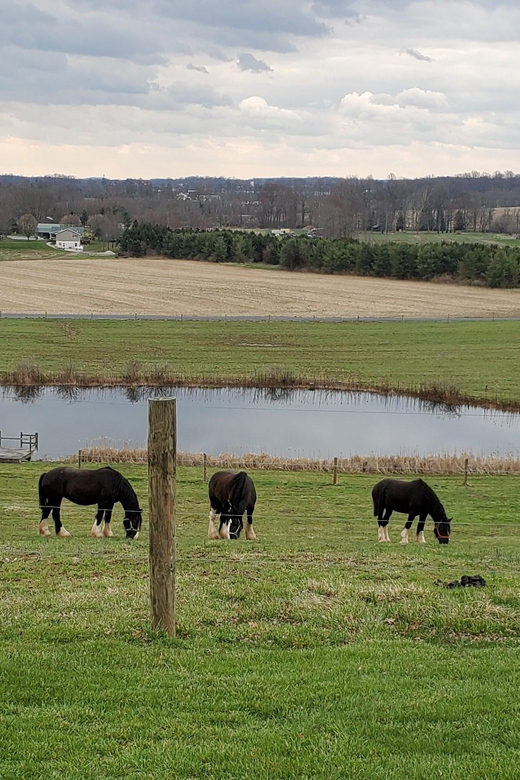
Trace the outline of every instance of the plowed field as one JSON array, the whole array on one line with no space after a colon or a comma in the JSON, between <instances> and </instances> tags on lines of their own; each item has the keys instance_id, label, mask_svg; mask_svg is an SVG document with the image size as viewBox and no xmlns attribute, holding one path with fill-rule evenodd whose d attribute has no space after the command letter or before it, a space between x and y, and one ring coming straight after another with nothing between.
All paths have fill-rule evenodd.
<instances>
[{"instance_id":1,"label":"plowed field","mask_svg":"<svg viewBox=\"0 0 520 780\"><path fill-rule=\"evenodd\" d=\"M347 276L329 276L159 258L132 259L69 257L0 263L0 311L25 313L116 314L197 315L250 315L340 317L520 317L520 291Z\"/></svg>"}]
</instances>

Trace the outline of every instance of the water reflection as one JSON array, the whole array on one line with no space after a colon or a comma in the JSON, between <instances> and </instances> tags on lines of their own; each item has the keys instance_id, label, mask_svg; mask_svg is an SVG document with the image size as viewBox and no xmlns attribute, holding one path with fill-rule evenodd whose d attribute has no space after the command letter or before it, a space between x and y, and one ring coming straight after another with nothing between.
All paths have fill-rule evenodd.
<instances>
[{"instance_id":1,"label":"water reflection","mask_svg":"<svg viewBox=\"0 0 520 780\"><path fill-rule=\"evenodd\" d=\"M382 454L413 454L422 455L461 452L504 455L517 454L520 440L520 415L465 407L457 407L409 398L355 392L279 389L144 388L140 387L94 389L66 388L2 388L0 395L0 429L7 435L37 431L40 436L40 457L56 457L74 453L98 439L110 439L115 445L144 446L147 440L148 398L173 396L177 398L178 449L217 455L224 452L265 452L282 457L324 457Z\"/></svg>"}]
</instances>

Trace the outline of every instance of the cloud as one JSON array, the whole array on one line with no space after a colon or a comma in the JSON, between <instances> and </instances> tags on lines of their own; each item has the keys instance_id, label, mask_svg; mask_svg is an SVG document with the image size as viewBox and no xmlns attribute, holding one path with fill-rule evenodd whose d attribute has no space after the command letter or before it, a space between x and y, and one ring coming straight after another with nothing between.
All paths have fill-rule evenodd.
<instances>
[{"instance_id":1,"label":"cloud","mask_svg":"<svg viewBox=\"0 0 520 780\"><path fill-rule=\"evenodd\" d=\"M186 64L186 69L208 74L209 72L207 68L203 66L197 66L191 63Z\"/></svg>"},{"instance_id":2,"label":"cloud","mask_svg":"<svg viewBox=\"0 0 520 780\"><path fill-rule=\"evenodd\" d=\"M242 71L249 71L257 73L265 71L272 71L273 69L265 62L256 58L251 53L243 53L239 55L238 62L238 68Z\"/></svg>"},{"instance_id":3,"label":"cloud","mask_svg":"<svg viewBox=\"0 0 520 780\"><path fill-rule=\"evenodd\" d=\"M427 55L423 54L415 49L411 48L406 48L408 49L401 50L401 54L406 54L415 59L421 61L431 62L434 60Z\"/></svg>"},{"instance_id":4,"label":"cloud","mask_svg":"<svg viewBox=\"0 0 520 780\"><path fill-rule=\"evenodd\" d=\"M427 165L429 160L452 161L458 172L473 148L476 159L471 169L520 168L520 110L513 99L520 65L520 5L509 0L418 0L266 0L261 4L252 0L201 0L196 4L177 0L3 0L0 46L0 149L13 148L28 173L46 172L28 169L37 159L27 148L33 143L47 169L65 170L64 157L80 146L111 159L106 149L122 150L116 155L127 176L133 175L134 158L127 150L138 150L140 176L146 160L174 160L172 174L176 172L180 157L200 173L235 175L234 160L255 176L255 166L274 175L310 169L327 174L348 174L346 162L377 176L379 164L401 176ZM418 150L431 156L425 161L406 150ZM510 153L510 161L500 166L506 150ZM68 170L82 163L76 155Z\"/></svg>"}]
</instances>

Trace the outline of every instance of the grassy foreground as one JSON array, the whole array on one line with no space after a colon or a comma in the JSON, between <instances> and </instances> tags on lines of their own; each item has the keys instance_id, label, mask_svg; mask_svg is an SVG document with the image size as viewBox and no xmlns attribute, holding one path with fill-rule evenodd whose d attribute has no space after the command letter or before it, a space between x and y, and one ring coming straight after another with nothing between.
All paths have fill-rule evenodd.
<instances>
[{"instance_id":1,"label":"grassy foreground","mask_svg":"<svg viewBox=\"0 0 520 780\"><path fill-rule=\"evenodd\" d=\"M401 392L409 391L435 400L472 401L519 405L518 380L520 369L520 321L478 322L402 322L363 323L219 322L44 320L40 319L0 320L0 382L21 384L61 382L102 384L125 383L135 384L175 382L197 384L302 384L317 380L329 386L359 387Z\"/></svg>"},{"instance_id":2,"label":"grassy foreground","mask_svg":"<svg viewBox=\"0 0 520 780\"><path fill-rule=\"evenodd\" d=\"M133 544L123 540L120 511L115 514L113 540L89 538L92 511L67 504L63 517L72 539L37 537L36 480L47 465L0 466L0 651L0 777L5 778L375 778L517 778L520 753L519 654L520 616L520 527L517 478L478 477L465 488L458 477L429 479L455 519L451 545L437 545L428 524L426 546L397 544L403 516L390 522L392 545L378 545L370 498L374 476L344 476L332 487L328 474L253 472L259 495L256 516L257 542L208 542L206 488L199 469L179 468L177 478L177 544L178 636L174 640L152 634L148 618L148 557L146 533ZM469 573L485 576L487 588L449 590L433 584ZM132 483L146 509L147 474L145 466L119 466Z\"/></svg>"}]
</instances>

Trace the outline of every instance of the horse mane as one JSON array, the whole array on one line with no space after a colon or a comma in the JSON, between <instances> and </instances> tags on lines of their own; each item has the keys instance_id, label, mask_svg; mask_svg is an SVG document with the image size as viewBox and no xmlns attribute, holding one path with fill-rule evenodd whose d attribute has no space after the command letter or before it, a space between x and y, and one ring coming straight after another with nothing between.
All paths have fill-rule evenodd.
<instances>
[{"instance_id":1,"label":"horse mane","mask_svg":"<svg viewBox=\"0 0 520 780\"><path fill-rule=\"evenodd\" d=\"M241 471L234 475L230 483L230 501L233 506L237 505L243 497L244 490L248 476L245 471Z\"/></svg>"},{"instance_id":2,"label":"horse mane","mask_svg":"<svg viewBox=\"0 0 520 780\"><path fill-rule=\"evenodd\" d=\"M114 469L110 469L119 476L119 483L117 487L117 493L118 499L121 503L124 509L139 509L139 502L135 491L128 480L121 474Z\"/></svg>"},{"instance_id":3,"label":"horse mane","mask_svg":"<svg viewBox=\"0 0 520 780\"><path fill-rule=\"evenodd\" d=\"M425 496L431 504L432 508L429 513L432 511L437 515L438 512L441 516L440 520L447 519L446 513L444 507L442 503L433 489L423 480L420 477L417 481L420 485L422 491Z\"/></svg>"}]
</instances>

